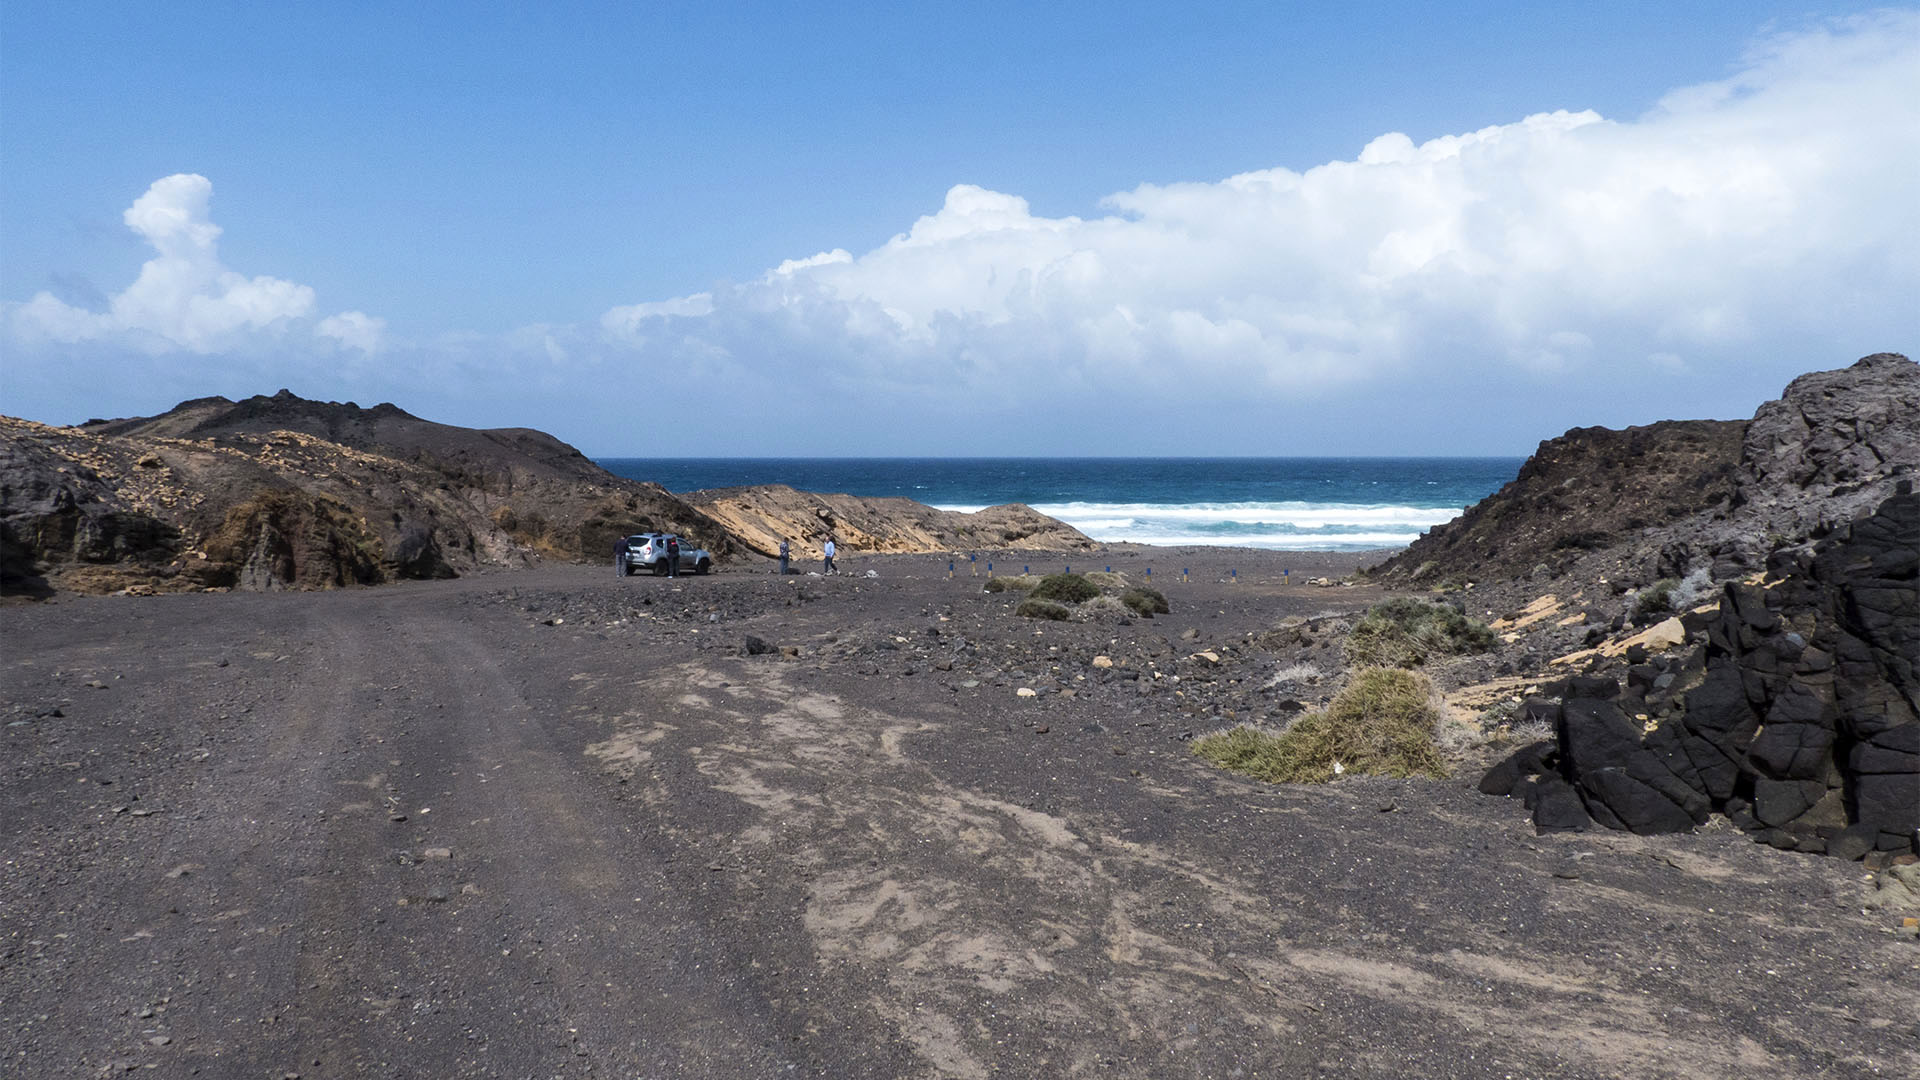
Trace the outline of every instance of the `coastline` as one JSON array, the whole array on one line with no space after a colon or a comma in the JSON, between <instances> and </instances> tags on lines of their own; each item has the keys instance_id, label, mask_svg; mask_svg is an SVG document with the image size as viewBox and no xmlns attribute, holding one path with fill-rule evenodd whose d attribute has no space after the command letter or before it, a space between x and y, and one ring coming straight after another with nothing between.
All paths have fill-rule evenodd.
<instances>
[{"instance_id":1,"label":"coastline","mask_svg":"<svg viewBox=\"0 0 1920 1080\"><path fill-rule=\"evenodd\" d=\"M1285 458L1015 458L681 459L597 458L596 464L625 479L655 482L696 503L705 495L776 487L864 500L905 499L938 511L965 514L1016 502L1105 544L1234 546L1286 551L1363 550L1403 546L1497 490L1517 473L1524 458L1289 457Z\"/></svg>"}]
</instances>

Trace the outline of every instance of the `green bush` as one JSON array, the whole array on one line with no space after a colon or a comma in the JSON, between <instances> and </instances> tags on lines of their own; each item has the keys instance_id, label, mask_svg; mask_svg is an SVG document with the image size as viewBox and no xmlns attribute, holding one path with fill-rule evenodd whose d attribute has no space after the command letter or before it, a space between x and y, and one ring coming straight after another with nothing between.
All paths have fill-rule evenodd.
<instances>
[{"instance_id":1,"label":"green bush","mask_svg":"<svg viewBox=\"0 0 1920 1080\"><path fill-rule=\"evenodd\" d=\"M1150 586L1135 586L1126 590L1120 597L1122 603L1144 618L1151 618L1156 614L1170 614L1170 607L1164 595Z\"/></svg>"},{"instance_id":2,"label":"green bush","mask_svg":"<svg viewBox=\"0 0 1920 1080\"><path fill-rule=\"evenodd\" d=\"M1412 668L1422 665L1435 656L1459 655L1490 650L1497 642L1497 636L1486 624L1470 619L1448 605L1411 598L1397 598L1373 607L1348 634L1346 646L1349 661L1357 666Z\"/></svg>"},{"instance_id":3,"label":"green bush","mask_svg":"<svg viewBox=\"0 0 1920 1080\"><path fill-rule=\"evenodd\" d=\"M1049 600L1071 605L1081 603L1100 595L1100 588L1081 574L1063 573L1047 575L1030 592L1032 599Z\"/></svg>"},{"instance_id":4,"label":"green bush","mask_svg":"<svg viewBox=\"0 0 1920 1080\"><path fill-rule=\"evenodd\" d=\"M1055 621L1067 621L1071 615L1070 609L1064 605L1051 601L1030 596L1020 603L1015 610L1016 615L1032 618L1037 618Z\"/></svg>"},{"instance_id":5,"label":"green bush","mask_svg":"<svg viewBox=\"0 0 1920 1080\"><path fill-rule=\"evenodd\" d=\"M1638 623L1650 620L1653 616L1673 611L1673 593L1681 585L1677 579L1667 578L1660 580L1637 595L1633 615L1634 622Z\"/></svg>"},{"instance_id":6,"label":"green bush","mask_svg":"<svg viewBox=\"0 0 1920 1080\"><path fill-rule=\"evenodd\" d=\"M1323 711L1304 715L1283 732L1273 736L1244 726L1195 740L1192 752L1217 766L1272 783L1326 782L1337 775L1336 762L1347 772L1404 777L1417 776L1444 777L1447 773L1434 739L1441 716L1431 703L1431 684L1417 673L1393 668L1363 668Z\"/></svg>"}]
</instances>

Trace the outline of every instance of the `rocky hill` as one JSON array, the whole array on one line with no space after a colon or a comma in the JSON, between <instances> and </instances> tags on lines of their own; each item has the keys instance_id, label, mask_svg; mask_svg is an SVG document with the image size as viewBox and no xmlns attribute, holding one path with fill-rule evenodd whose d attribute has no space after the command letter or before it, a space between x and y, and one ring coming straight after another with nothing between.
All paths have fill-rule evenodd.
<instances>
[{"instance_id":1,"label":"rocky hill","mask_svg":"<svg viewBox=\"0 0 1920 1080\"><path fill-rule=\"evenodd\" d=\"M285 391L235 402L218 396L187 401L159 417L90 421L68 429L0 416L0 592L45 596L54 591L323 588L445 576L551 558L596 561L608 557L617 537L634 531L674 530L712 551L722 562L752 551L771 554L770 529L795 517L770 509L759 519L729 506L733 524L656 485L614 477L567 444L532 429L468 429L425 421L394 406L309 401ZM793 493L784 503L808 506L815 530L793 532L796 540L844 520L838 539L849 550L940 550L965 529L1051 538L1065 526L1030 511L987 512L973 526L904 500L868 501Z\"/></svg>"},{"instance_id":2,"label":"rocky hill","mask_svg":"<svg viewBox=\"0 0 1920 1080\"><path fill-rule=\"evenodd\" d=\"M1449 523L1434 528L1378 569L1383 578L1422 584L1513 579L1537 574L1547 576L1572 566L1584 553L1610 549L1652 528L1687 519L1729 500L1748 422L1695 420L1662 422L1618 431L1599 427L1578 428L1541 443L1514 480Z\"/></svg>"},{"instance_id":3,"label":"rocky hill","mask_svg":"<svg viewBox=\"0 0 1920 1080\"><path fill-rule=\"evenodd\" d=\"M1882 353L1863 358L1848 368L1802 375L1747 421L1670 421L1626 429L1578 428L1542 443L1513 481L1448 524L1436 527L1372 571L1380 582L1406 586L1522 586L1505 592L1546 591L1557 584L1607 582L1617 594L1698 572L1718 583L1759 570L1772 550L1819 539L1890 497L1898 480L1920 472L1920 366L1900 354Z\"/></svg>"}]
</instances>

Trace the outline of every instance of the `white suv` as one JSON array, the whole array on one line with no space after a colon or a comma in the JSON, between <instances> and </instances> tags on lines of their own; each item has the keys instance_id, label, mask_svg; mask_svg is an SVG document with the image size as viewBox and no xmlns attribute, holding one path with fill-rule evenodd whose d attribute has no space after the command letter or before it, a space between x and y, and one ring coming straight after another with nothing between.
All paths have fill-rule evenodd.
<instances>
[{"instance_id":1,"label":"white suv","mask_svg":"<svg viewBox=\"0 0 1920 1080\"><path fill-rule=\"evenodd\" d=\"M622 577L634 574L644 567L657 576L667 573L667 540L675 534L657 533L642 533L624 537L617 547L615 561L617 574ZM712 567L712 558L707 550L693 547L682 539L679 549L679 569L683 571L690 569L697 574L708 574Z\"/></svg>"}]
</instances>

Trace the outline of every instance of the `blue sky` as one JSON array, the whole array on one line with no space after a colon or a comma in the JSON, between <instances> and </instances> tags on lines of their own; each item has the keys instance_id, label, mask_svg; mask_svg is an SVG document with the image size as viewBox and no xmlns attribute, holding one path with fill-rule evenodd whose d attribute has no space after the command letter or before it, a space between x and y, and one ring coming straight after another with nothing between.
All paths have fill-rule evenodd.
<instances>
[{"instance_id":1,"label":"blue sky","mask_svg":"<svg viewBox=\"0 0 1920 1080\"><path fill-rule=\"evenodd\" d=\"M1521 453L1570 426L1747 414L1797 373L1916 344L1920 15L1846 5L1764 3L1091 5L594 5L132 5L12 3L0 22L0 412L53 422L159 412L186 397L274 392L400 406L451 424L542 427L596 455Z\"/></svg>"}]
</instances>

